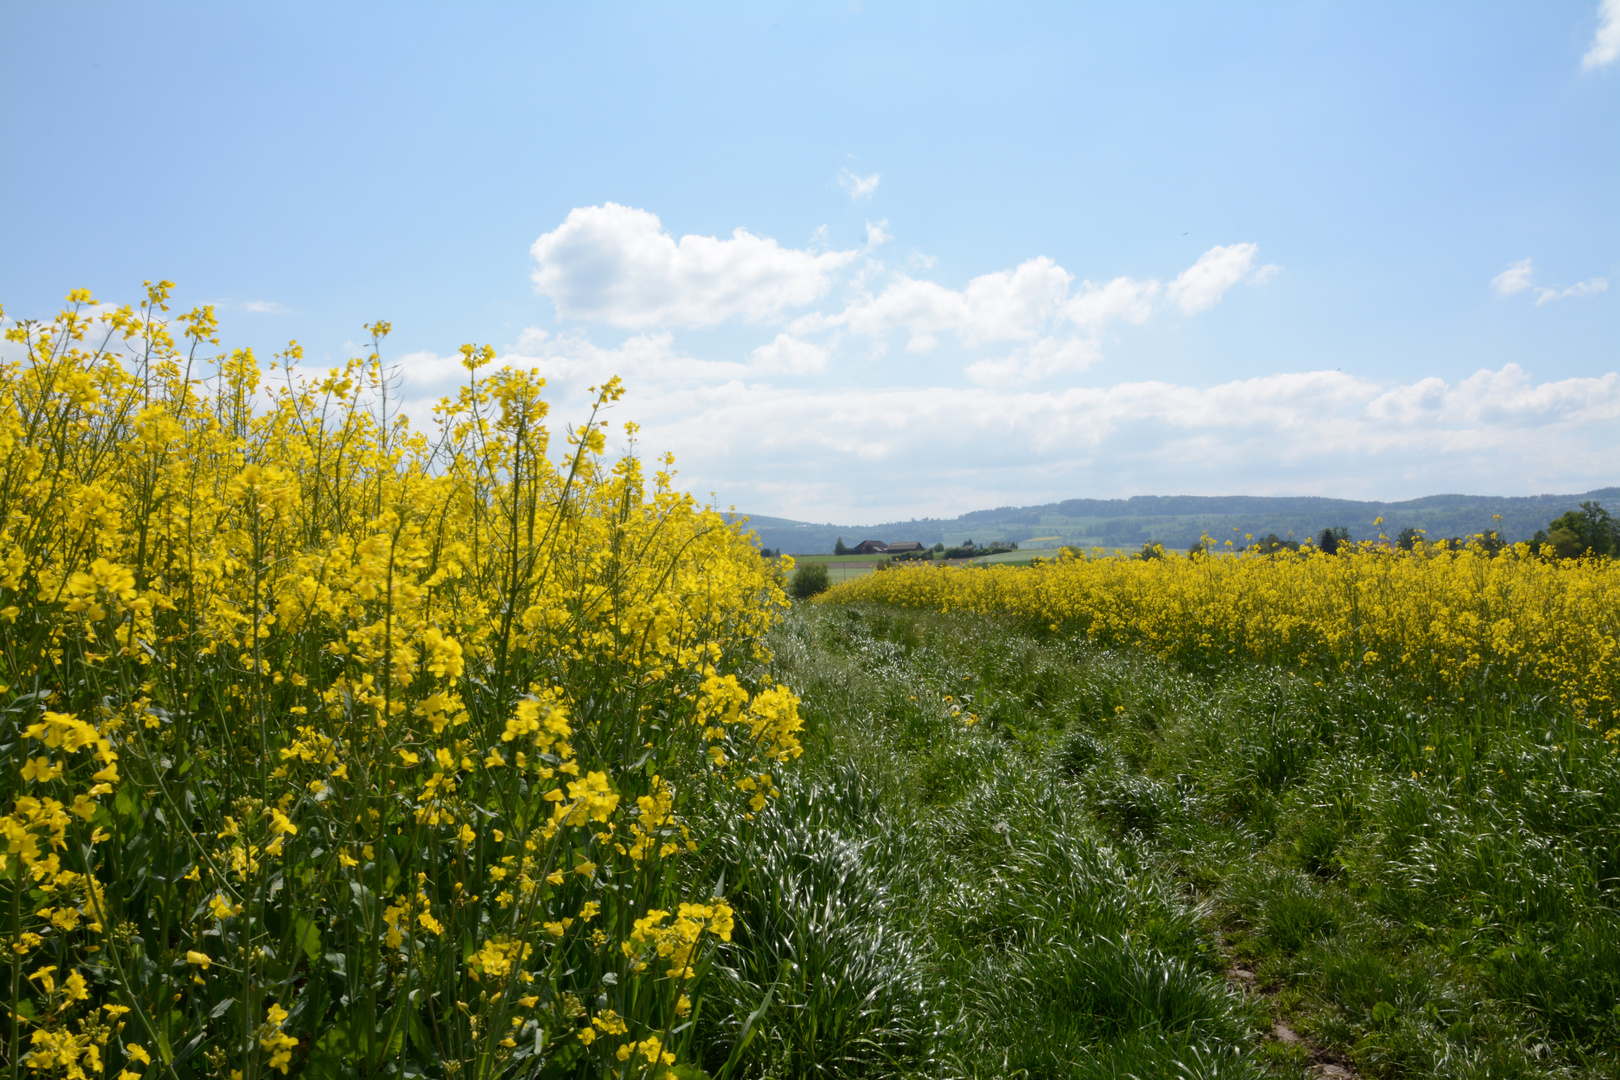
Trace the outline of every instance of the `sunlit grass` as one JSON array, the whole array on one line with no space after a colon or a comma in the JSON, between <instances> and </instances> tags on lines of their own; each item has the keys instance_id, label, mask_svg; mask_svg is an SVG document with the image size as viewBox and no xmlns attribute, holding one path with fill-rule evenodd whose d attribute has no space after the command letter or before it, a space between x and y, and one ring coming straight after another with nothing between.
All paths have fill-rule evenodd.
<instances>
[{"instance_id":1,"label":"sunlit grass","mask_svg":"<svg viewBox=\"0 0 1620 1080\"><path fill-rule=\"evenodd\" d=\"M735 1076L1303 1076L1312 1057L1376 1077L1611 1076L1617 1064L1620 924L1613 914L1620 845L1620 770L1606 743L1573 717L1545 712L1532 694L1432 703L1428 686L1365 672L1327 681L1244 660L1191 670L1132 649L1110 649L1003 618L868 605L801 606L774 638L779 673L804 697L806 760L759 826L794 855L735 895L740 928L720 963L757 973L733 985L719 1010L735 1027L763 1006ZM766 998L774 977L802 957L814 972L868 957L848 1005L817 1005L830 1022L819 1055L803 1052L804 997ZM830 940L885 943L830 958L781 931L764 898L793 894ZM1266 1036L1282 1020L1308 1040L1292 1046ZM716 1069L736 1047L722 1038L704 1060Z\"/></svg>"}]
</instances>

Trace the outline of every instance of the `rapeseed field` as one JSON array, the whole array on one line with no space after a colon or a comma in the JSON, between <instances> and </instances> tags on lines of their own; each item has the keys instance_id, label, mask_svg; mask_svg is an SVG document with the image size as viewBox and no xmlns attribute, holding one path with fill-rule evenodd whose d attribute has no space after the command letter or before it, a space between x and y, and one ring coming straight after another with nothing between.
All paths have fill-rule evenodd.
<instances>
[{"instance_id":1,"label":"rapeseed field","mask_svg":"<svg viewBox=\"0 0 1620 1080\"><path fill-rule=\"evenodd\" d=\"M490 369L492 348L464 346L465 383L419 430L398 416L380 355L388 324L373 324L368 355L314 378L299 375L296 343L265 365L248 350L222 349L212 308L169 314L170 282L160 282L138 307L98 306L82 291L54 321L7 328L15 360L0 368L0 739L0 911L8 961L4 1053L8 1075L33 1077L512 1076L538 1073L671 1078L694 1033L690 1018L716 944L730 939L734 917L687 821L693 803L749 818L778 791L774 776L800 753L795 697L770 679L761 638L785 606L779 583L738 530L673 487L667 459L648 479L637 457L605 462L606 410L623 392L616 380L596 389L595 410L576 426L554 429L533 373Z\"/></svg>"},{"instance_id":2,"label":"rapeseed field","mask_svg":"<svg viewBox=\"0 0 1620 1080\"><path fill-rule=\"evenodd\" d=\"M872 601L914 607L1016 616L1099 643L1143 648L1160 658L1207 665L1229 657L1333 673L1375 673L1421 681L1456 700L1498 684L1540 690L1551 708L1566 710L1613 744L1620 736L1620 563L1604 558L1549 560L1522 544L1500 551L1478 541L1460 548L1419 543L1410 551L1369 543L1331 555L1307 548L1303 553L1137 557L1063 557L1028 568L898 568L838 586L821 598L830 603Z\"/></svg>"}]
</instances>

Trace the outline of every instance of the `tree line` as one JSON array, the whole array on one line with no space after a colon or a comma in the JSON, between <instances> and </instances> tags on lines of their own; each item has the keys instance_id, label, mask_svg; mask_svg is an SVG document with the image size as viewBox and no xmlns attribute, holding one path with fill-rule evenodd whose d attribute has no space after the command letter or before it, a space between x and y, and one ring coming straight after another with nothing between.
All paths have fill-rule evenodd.
<instances>
[{"instance_id":1,"label":"tree line","mask_svg":"<svg viewBox=\"0 0 1620 1080\"><path fill-rule=\"evenodd\" d=\"M1620 522L1597 501L1581 502L1579 509L1568 511L1550 521L1546 528L1538 530L1529 542L1533 552L1548 558L1620 557ZM1402 550L1410 551L1421 541L1457 548L1475 541L1493 553L1507 546L1494 529L1470 537L1453 537L1438 541L1429 541L1422 530L1409 526L1399 530L1394 543ZM1348 527L1336 526L1323 529L1313 540L1316 549L1330 556L1355 543ZM1272 533L1250 544L1248 549L1263 554L1300 551L1301 542ZM1188 549L1189 556L1212 550L1215 541L1202 537ZM1163 551L1162 545L1149 541L1138 555L1142 558L1160 557Z\"/></svg>"}]
</instances>

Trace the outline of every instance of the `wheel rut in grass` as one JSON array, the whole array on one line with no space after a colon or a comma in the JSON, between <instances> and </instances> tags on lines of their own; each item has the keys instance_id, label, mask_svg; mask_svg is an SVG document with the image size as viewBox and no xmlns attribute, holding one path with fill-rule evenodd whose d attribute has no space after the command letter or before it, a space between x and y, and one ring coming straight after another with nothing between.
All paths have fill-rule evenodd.
<instances>
[{"instance_id":1,"label":"wheel rut in grass","mask_svg":"<svg viewBox=\"0 0 1620 1080\"><path fill-rule=\"evenodd\" d=\"M1307 1064L1307 1075L1316 1080L1359 1080L1360 1075L1348 1060L1318 1045L1301 1035L1285 1019L1276 1019L1272 1023L1269 1031L1264 1033L1262 1042L1273 1043L1287 1052L1297 1051L1303 1055ZM1260 982L1254 971L1240 963L1232 963L1226 970L1226 977L1233 990L1241 996L1267 1002L1277 997L1277 988ZM1267 1003L1268 1013L1272 1010Z\"/></svg>"}]
</instances>

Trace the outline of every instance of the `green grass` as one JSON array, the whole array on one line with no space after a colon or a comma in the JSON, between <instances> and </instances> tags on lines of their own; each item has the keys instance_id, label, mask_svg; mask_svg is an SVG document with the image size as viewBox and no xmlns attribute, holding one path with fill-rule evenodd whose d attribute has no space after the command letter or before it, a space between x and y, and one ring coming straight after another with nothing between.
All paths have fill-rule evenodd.
<instances>
[{"instance_id":1,"label":"green grass","mask_svg":"<svg viewBox=\"0 0 1620 1080\"><path fill-rule=\"evenodd\" d=\"M1050 560L1056 559L1059 553L1057 549L1048 550L1025 550L1006 552L976 558L971 561L975 565L1029 566L1038 558Z\"/></svg>"},{"instance_id":2,"label":"green grass","mask_svg":"<svg viewBox=\"0 0 1620 1080\"><path fill-rule=\"evenodd\" d=\"M860 556L856 557L795 558L796 563L804 564L813 563L826 563L831 584L835 585L847 580L875 572L884 559L880 556ZM790 583L798 573L797 569L789 573L787 579Z\"/></svg>"},{"instance_id":3,"label":"green grass","mask_svg":"<svg viewBox=\"0 0 1620 1080\"><path fill-rule=\"evenodd\" d=\"M832 555L793 555L794 562L818 562L843 564L854 563L876 563L885 561L890 557L882 554L841 555Z\"/></svg>"},{"instance_id":4,"label":"green grass","mask_svg":"<svg viewBox=\"0 0 1620 1080\"><path fill-rule=\"evenodd\" d=\"M739 927L701 1011L702 1065L719 1076L1305 1077L1309 1062L1340 1062L1369 1077L1620 1076L1620 769L1613 757L1532 701L1498 697L1437 709L1412 687L1347 680L1323 685L1268 668L1230 665L1195 674L1135 653L1104 650L977 616L800 604L773 641L780 675L804 697L807 753L773 804L745 826L715 807L710 865L753 868L727 880ZM1266 1037L1281 1020L1307 1040L1294 1046ZM953 706L984 718L964 727Z\"/></svg>"}]
</instances>

